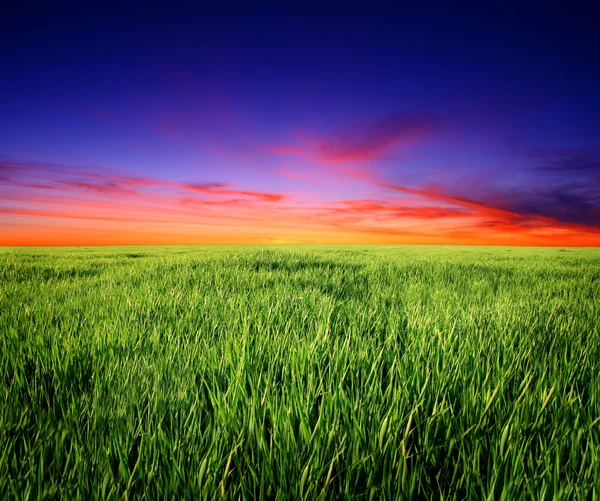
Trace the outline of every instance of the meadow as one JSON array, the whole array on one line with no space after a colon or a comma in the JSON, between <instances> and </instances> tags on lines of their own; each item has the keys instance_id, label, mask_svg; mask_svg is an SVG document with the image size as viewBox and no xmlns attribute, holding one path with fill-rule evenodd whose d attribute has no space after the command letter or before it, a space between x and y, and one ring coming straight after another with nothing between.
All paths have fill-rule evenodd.
<instances>
[{"instance_id":1,"label":"meadow","mask_svg":"<svg viewBox=\"0 0 600 501\"><path fill-rule=\"evenodd\" d=\"M0 248L0 499L566 499L599 499L600 487L600 249L402 246L277 246L270 247L176 246L104 248Z\"/></svg>"}]
</instances>

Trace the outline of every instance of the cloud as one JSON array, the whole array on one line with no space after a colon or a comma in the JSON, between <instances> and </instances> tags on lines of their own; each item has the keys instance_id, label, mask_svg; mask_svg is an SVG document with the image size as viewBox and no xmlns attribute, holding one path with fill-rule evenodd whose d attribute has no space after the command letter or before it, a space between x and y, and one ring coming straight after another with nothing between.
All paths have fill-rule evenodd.
<instances>
[{"instance_id":1,"label":"cloud","mask_svg":"<svg viewBox=\"0 0 600 501\"><path fill-rule=\"evenodd\" d=\"M537 171L561 173L571 173L599 174L600 176L600 161L592 163L582 163L573 158L569 161L561 162L557 162L533 168Z\"/></svg>"},{"instance_id":2,"label":"cloud","mask_svg":"<svg viewBox=\"0 0 600 501\"><path fill-rule=\"evenodd\" d=\"M438 186L432 186L419 189L411 189L400 186L388 184L382 185L387 188L404 193L420 196L438 203L449 204L469 210L474 214L490 220L522 227L547 226L582 227L590 229L600 229L600 190L597 185L587 185L580 182L571 182L566 184L514 187L509 190L483 186L478 186L477 190L470 190L470 198L460 194L461 189L456 187L442 188ZM453 190L459 194L451 194L450 190Z\"/></svg>"},{"instance_id":3,"label":"cloud","mask_svg":"<svg viewBox=\"0 0 600 501\"><path fill-rule=\"evenodd\" d=\"M381 201L366 199L364 200L348 200L335 202L326 209L326 214L333 215L342 216L349 220L361 220L370 219L378 221L410 219L427 220L472 217L472 214L459 207L453 208L434 206L429 206L407 205L403 203L399 203L395 200Z\"/></svg>"},{"instance_id":4,"label":"cloud","mask_svg":"<svg viewBox=\"0 0 600 501\"><path fill-rule=\"evenodd\" d=\"M197 184L181 184L173 183L169 186L175 186L187 190L205 194L238 197L248 197L268 202L279 202L287 198L286 195L278 193L272 193L235 189L233 185L225 183Z\"/></svg>"},{"instance_id":5,"label":"cloud","mask_svg":"<svg viewBox=\"0 0 600 501\"><path fill-rule=\"evenodd\" d=\"M94 192L106 195L133 195L137 192L132 189L127 189L123 186L116 183L115 181L107 179L108 180L95 180L94 182L84 181L74 181L58 180L56 182L68 188ZM50 185L44 185L47 189L53 187Z\"/></svg>"},{"instance_id":6,"label":"cloud","mask_svg":"<svg viewBox=\"0 0 600 501\"><path fill-rule=\"evenodd\" d=\"M328 138L318 138L314 142L320 154L319 160L325 162L347 162L380 159L383 153L393 147L411 148L417 144L423 136L433 131L435 122L431 117L421 115L405 114L391 114L365 126L355 128L340 132Z\"/></svg>"},{"instance_id":7,"label":"cloud","mask_svg":"<svg viewBox=\"0 0 600 501\"><path fill-rule=\"evenodd\" d=\"M526 151L526 156L535 164L530 170L534 172L562 175L589 176L596 177L596 181L600 175L600 150L592 148L537 148Z\"/></svg>"},{"instance_id":8,"label":"cloud","mask_svg":"<svg viewBox=\"0 0 600 501\"><path fill-rule=\"evenodd\" d=\"M287 196L279 193L240 189L230 183L190 183L176 182L157 178L93 172L66 166L34 162L14 161L5 161L0 163L0 184L32 188L54 189L59 192L75 191L84 192L106 196L128 196L133 197L143 195L148 188L159 188L177 191L187 191L209 196L250 198L259 201L275 203L284 200ZM30 178L43 179L45 184L30 183Z\"/></svg>"},{"instance_id":9,"label":"cloud","mask_svg":"<svg viewBox=\"0 0 600 501\"><path fill-rule=\"evenodd\" d=\"M381 186L399 192L424 198L428 200L456 206L470 210L472 214L476 214L487 217L495 217L502 220L517 221L524 217L519 213L495 207L479 202L447 194L442 187L438 186L432 185L419 189L414 189L392 184L381 184Z\"/></svg>"},{"instance_id":10,"label":"cloud","mask_svg":"<svg viewBox=\"0 0 600 501\"><path fill-rule=\"evenodd\" d=\"M350 242L378 243L461 243L565 245L600 244L598 198L592 187L575 182L509 190L482 185L477 191L468 186L430 184L416 187L385 182L364 166L327 165L324 172L363 182L358 184L360 196L331 200L331 190L312 193L305 199L301 193L281 193L265 190L251 190L233 183L219 182L182 182L147 176L113 174L61 165L0 161L0 220L4 228L0 235L0 241L15 244L19 242L43 244L57 228L66 236L61 242L77 243L77 234L86 235L87 241L97 241L92 230L108 236L106 242L119 243L118 234L125 241L135 243L140 221L145 229L138 242L243 242L241 235L247 235L248 241L268 242L274 239L290 242L311 241L337 243ZM36 236L17 236L31 226L40 233Z\"/></svg>"},{"instance_id":11,"label":"cloud","mask_svg":"<svg viewBox=\"0 0 600 501\"><path fill-rule=\"evenodd\" d=\"M315 162L322 163L363 162L385 158L384 154L394 149L410 149L419 145L424 137L436 131L438 127L440 119L431 115L411 113L395 113L380 118L376 120L336 131L327 136L312 136L299 135L302 146L276 145L266 146L264 150L280 155L302 155Z\"/></svg>"},{"instance_id":12,"label":"cloud","mask_svg":"<svg viewBox=\"0 0 600 501\"><path fill-rule=\"evenodd\" d=\"M588 227L596 229L600 228L600 183L593 185L583 185L579 183L573 183L569 185L539 187L534 191L524 188L505 195L501 203L503 207L521 214L526 217L541 217L550 218L561 223Z\"/></svg>"},{"instance_id":13,"label":"cloud","mask_svg":"<svg viewBox=\"0 0 600 501\"><path fill-rule=\"evenodd\" d=\"M91 221L129 222L131 223L143 221L146 222L167 222L169 219L154 217L150 218L143 215L134 215L126 216L104 213L97 214L77 212L70 210L46 210L6 207L0 207L0 215L11 215L31 217L36 218L67 219L75 219Z\"/></svg>"},{"instance_id":14,"label":"cloud","mask_svg":"<svg viewBox=\"0 0 600 501\"><path fill-rule=\"evenodd\" d=\"M277 145L273 145L275 146L270 146L264 147L264 150L271 153L275 153L281 155L304 155L308 152L303 149L296 147Z\"/></svg>"}]
</instances>

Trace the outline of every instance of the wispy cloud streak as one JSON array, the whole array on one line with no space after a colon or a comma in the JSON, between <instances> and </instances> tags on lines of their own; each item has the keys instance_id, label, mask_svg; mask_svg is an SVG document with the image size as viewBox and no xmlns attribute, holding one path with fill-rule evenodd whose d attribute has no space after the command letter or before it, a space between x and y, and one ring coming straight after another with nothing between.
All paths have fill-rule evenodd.
<instances>
[{"instance_id":1,"label":"wispy cloud streak","mask_svg":"<svg viewBox=\"0 0 600 501\"><path fill-rule=\"evenodd\" d=\"M352 126L334 132L327 136L315 136L304 134L298 134L299 145L294 146L286 145L272 145L264 147L266 151L280 155L297 155L319 163L347 163L379 160L392 150L407 150L419 145L423 138L437 129L440 119L431 115L403 113L397 113L386 116L374 121Z\"/></svg>"},{"instance_id":2,"label":"wispy cloud streak","mask_svg":"<svg viewBox=\"0 0 600 501\"><path fill-rule=\"evenodd\" d=\"M231 182L183 182L148 176L110 173L70 166L19 161L0 162L0 217L5 229L0 234L1 244L74 244L99 243L96 234L109 235L104 243L244 243L295 242L452 243L566 245L600 245L597 205L593 199L569 198L564 191L543 193L563 203L552 211L536 208L531 193L513 193L512 198L501 192L466 196L447 186L431 184L415 187L388 182L366 166L329 162L322 164L321 170L341 182L347 180L357 184L368 196L340 199L303 194L300 190L292 192L252 190ZM568 213L576 207L590 215L587 219L572 220ZM290 180L303 183L302 176L291 171ZM330 192L332 185L325 182L323 186L325 193ZM37 228L32 236L24 228Z\"/></svg>"}]
</instances>

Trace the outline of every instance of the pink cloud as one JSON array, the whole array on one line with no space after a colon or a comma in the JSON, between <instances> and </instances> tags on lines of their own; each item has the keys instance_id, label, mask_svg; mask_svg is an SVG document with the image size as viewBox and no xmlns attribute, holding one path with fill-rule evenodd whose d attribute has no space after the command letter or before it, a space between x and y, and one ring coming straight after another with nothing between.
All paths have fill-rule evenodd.
<instances>
[{"instance_id":1,"label":"pink cloud","mask_svg":"<svg viewBox=\"0 0 600 501\"><path fill-rule=\"evenodd\" d=\"M263 149L268 152L275 153L281 155L303 155L307 154L307 151L301 148L297 147L286 146L280 145L276 145L272 146L268 146Z\"/></svg>"},{"instance_id":2,"label":"pink cloud","mask_svg":"<svg viewBox=\"0 0 600 501\"><path fill-rule=\"evenodd\" d=\"M287 238L292 241L399 243L507 243L549 244L565 241L577 243L600 241L600 232L560 222L556 219L502 208L495 199L481 202L449 194L446 188L434 185L412 188L384 182L364 166L348 166L329 163L313 167L333 176L363 181L367 188L359 198L347 198L331 201L314 195L305 200L297 192L288 194L247 189L232 183L185 183L143 176L117 175L79 170L71 167L22 162L0 164L0 187L8 187L5 194L0 189L0 200L8 206L0 208L0 217L5 228L0 237L5 242L42 242L31 237L8 232L8 225L21 228L37 224L41 217L47 222L44 231L47 236L59 226L70 238L61 242L77 242L81 231L95 240L98 228L108 235L119 234L126 240L140 228L139 222L149 223L143 241L149 242L164 238L171 242L191 241L210 237L212 242L260 239Z\"/></svg>"},{"instance_id":3,"label":"pink cloud","mask_svg":"<svg viewBox=\"0 0 600 501\"><path fill-rule=\"evenodd\" d=\"M3 175L0 180L0 184L32 188L54 189L62 193L73 191L92 193L105 196L109 195L122 196L136 196L144 194L144 188L156 187L174 190L183 190L211 196L249 198L265 202L280 202L288 196L278 193L240 189L230 183L184 183L149 177L119 175L104 173L94 173L56 165L32 162L5 162L0 165L0 171ZM33 184L28 180L32 178L43 178L45 184Z\"/></svg>"},{"instance_id":4,"label":"pink cloud","mask_svg":"<svg viewBox=\"0 0 600 501\"><path fill-rule=\"evenodd\" d=\"M281 155L302 155L307 157L312 161L320 163L359 162L382 159L387 152L400 149L404 150L413 148L419 145L426 136L434 132L437 128L438 119L430 116L406 113L399 113L389 115L372 122L337 131L326 137L308 137L303 135L298 137L304 144L300 146L278 145L266 146L264 150Z\"/></svg>"}]
</instances>

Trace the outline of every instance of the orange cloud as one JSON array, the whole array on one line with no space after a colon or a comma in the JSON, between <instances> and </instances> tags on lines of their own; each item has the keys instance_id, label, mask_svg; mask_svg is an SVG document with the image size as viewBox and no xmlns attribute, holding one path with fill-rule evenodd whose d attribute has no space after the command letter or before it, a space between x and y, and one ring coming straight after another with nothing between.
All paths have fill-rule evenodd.
<instances>
[{"instance_id":1,"label":"orange cloud","mask_svg":"<svg viewBox=\"0 0 600 501\"><path fill-rule=\"evenodd\" d=\"M596 229L564 223L550 217L524 214L450 195L439 187L432 186L416 189L382 182L371 172L363 168L331 165L325 170L332 175L355 180L378 192L368 197L328 200L313 196L306 200L297 194L250 190L230 183L184 183L155 178L95 173L64 167L20 163L18 168L0 168L0 245L70 245L188 243L271 243L275 241L291 243L420 243L554 245L600 245L600 232Z\"/></svg>"}]
</instances>

